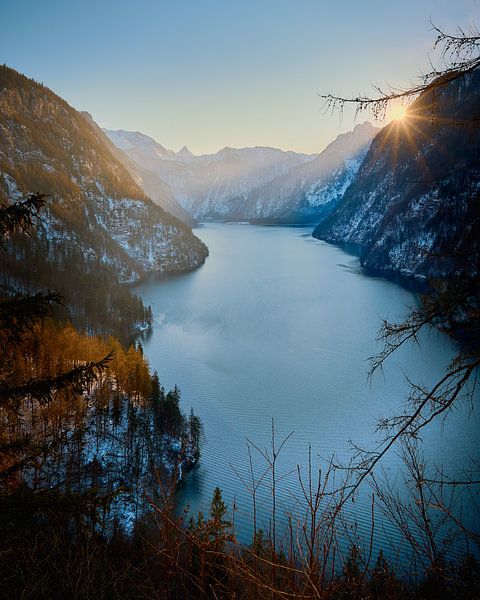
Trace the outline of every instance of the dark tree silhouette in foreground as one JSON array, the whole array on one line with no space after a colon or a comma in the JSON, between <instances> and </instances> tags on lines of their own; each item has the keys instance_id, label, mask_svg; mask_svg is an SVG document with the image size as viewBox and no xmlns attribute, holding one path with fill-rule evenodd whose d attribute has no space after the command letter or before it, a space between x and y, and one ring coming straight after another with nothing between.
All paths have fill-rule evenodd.
<instances>
[{"instance_id":1,"label":"dark tree silhouette in foreground","mask_svg":"<svg viewBox=\"0 0 480 600\"><path fill-rule=\"evenodd\" d=\"M376 96L359 95L348 97L344 97L329 93L320 95L325 101L327 109L342 111L348 105L354 105L357 114L370 110L375 118L381 119L385 117L388 106L395 101L409 103L426 90L441 90L446 84L462 78L471 73L480 66L480 33L474 28L471 32L467 33L460 28L456 34L450 34L433 25L433 29L437 35L434 45L434 50L440 51L443 66L434 69L423 75L417 83L406 89L391 87L387 89L375 86ZM476 120L480 117L480 113Z\"/></svg>"},{"instance_id":2,"label":"dark tree silhouette in foreground","mask_svg":"<svg viewBox=\"0 0 480 600\"><path fill-rule=\"evenodd\" d=\"M23 296L17 296L0 300L0 390L0 407L14 412L19 410L24 399L29 398L41 404L48 404L60 390L69 390L79 395L95 381L107 367L111 354L97 362L91 361L52 377L23 380L22 375L8 364L8 346L21 344L25 333L33 333L35 326L51 316L54 305L61 305L63 300L60 294L47 291ZM35 220L46 203L48 195L39 193L30 195L27 199L0 207L0 247L5 250L9 236L19 230L30 236ZM49 450L38 445L34 439L28 436L14 443L4 442L0 435L0 485L21 468L34 461L40 455Z\"/></svg>"},{"instance_id":3,"label":"dark tree silhouette in foreground","mask_svg":"<svg viewBox=\"0 0 480 600\"><path fill-rule=\"evenodd\" d=\"M423 429L435 420L443 419L451 408L462 401L472 401L476 389L480 359L480 257L478 243L472 243L469 256L455 256L459 260L468 260L471 273L428 281L430 292L423 297L420 308L414 310L401 322L383 322L378 339L383 345L382 351L371 359L370 376L381 370L386 360L402 346L412 342L418 343L422 330L432 327L437 327L461 339L460 349L434 386L426 389L410 381L411 393L404 412L381 420L378 426L384 437L374 450L355 447L355 456L347 471L353 476L342 501L342 506L353 496L362 482L371 475L387 453L400 444L404 449L403 455L409 471L415 475L417 492L427 483L429 496L436 499L436 508L454 519L449 507L440 504L439 498L445 486L475 486L479 485L478 467L473 466L462 481L451 479L441 472L435 480L426 480L426 474L419 467L417 441ZM342 111L346 105L356 106L356 114L369 110L376 119L384 119L389 104L399 102L405 105L427 92L437 99L450 83L467 77L480 67L480 34L476 29L468 34L461 30L452 35L434 27L437 37L434 48L440 51L442 66L433 69L408 89L389 88L385 91L377 87L375 97L362 96L342 97L331 94L322 95L328 109ZM480 124L480 106L478 112L465 119L448 124L458 127L477 129ZM384 497L389 514L398 513L399 502L387 493ZM428 519L424 514L425 534L428 544L433 548L433 535L428 526ZM437 118L436 103L432 100L430 118L434 124ZM477 544L479 538L472 532L463 531ZM446 173L439 176L448 177L452 173ZM469 164L463 168L468 169L475 165ZM462 524L457 521L456 525L462 528Z\"/></svg>"}]
</instances>

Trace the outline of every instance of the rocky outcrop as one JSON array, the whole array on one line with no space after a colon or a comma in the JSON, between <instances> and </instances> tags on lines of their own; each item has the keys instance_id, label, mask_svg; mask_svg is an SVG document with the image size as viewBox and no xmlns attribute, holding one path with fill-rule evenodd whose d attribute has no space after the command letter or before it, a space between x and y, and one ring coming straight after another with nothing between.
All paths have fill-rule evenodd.
<instances>
[{"instance_id":1,"label":"rocky outcrop","mask_svg":"<svg viewBox=\"0 0 480 600\"><path fill-rule=\"evenodd\" d=\"M355 244L360 248L362 264L370 271L423 278L428 277L478 276L480 240L480 138L478 125L480 109L480 73L475 71L465 76L427 90L411 105L405 118L388 124L376 137L355 178L337 207L314 231L313 236L329 242Z\"/></svg>"}]
</instances>

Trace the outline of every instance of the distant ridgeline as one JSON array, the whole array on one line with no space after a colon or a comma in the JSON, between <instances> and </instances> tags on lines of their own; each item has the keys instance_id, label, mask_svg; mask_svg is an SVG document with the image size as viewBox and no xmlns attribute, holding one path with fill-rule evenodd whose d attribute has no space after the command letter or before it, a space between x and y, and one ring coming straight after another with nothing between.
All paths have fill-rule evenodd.
<instances>
[{"instance_id":1,"label":"distant ridgeline","mask_svg":"<svg viewBox=\"0 0 480 600\"><path fill-rule=\"evenodd\" d=\"M235 149L227 147L212 155L195 156L185 147L178 153L168 150L151 138L141 133L120 130L106 132L118 149L142 175L143 189L148 192L151 185L145 174L156 180L161 179L173 192L178 203L194 218L227 221L248 221L254 223L275 223L292 224L317 222L335 207L355 175L378 129L365 122L351 132L339 135L320 155L310 155L266 147L259 147Z\"/></svg>"},{"instance_id":2,"label":"distant ridgeline","mask_svg":"<svg viewBox=\"0 0 480 600\"><path fill-rule=\"evenodd\" d=\"M95 124L45 87L5 66L0 66L0 201L7 203L21 198L30 192L48 193L50 197L48 208L44 209L33 235L16 234L8 240L7 253L0 258L0 284L4 294L48 288L61 292L65 296L68 315L75 324L90 331L105 334L113 332L127 339L136 327L150 318L140 300L120 284L135 282L149 272L167 273L194 269L203 263L208 253L204 244L193 235L190 228L148 198L113 152L111 143Z\"/></svg>"},{"instance_id":3,"label":"distant ridgeline","mask_svg":"<svg viewBox=\"0 0 480 600\"><path fill-rule=\"evenodd\" d=\"M313 236L329 242L355 244L360 247L363 267L372 272L422 278L466 277L478 278L480 271L480 74L477 70L440 88L426 90L409 108L405 120L391 122L376 136L355 178L337 207L315 230Z\"/></svg>"}]
</instances>

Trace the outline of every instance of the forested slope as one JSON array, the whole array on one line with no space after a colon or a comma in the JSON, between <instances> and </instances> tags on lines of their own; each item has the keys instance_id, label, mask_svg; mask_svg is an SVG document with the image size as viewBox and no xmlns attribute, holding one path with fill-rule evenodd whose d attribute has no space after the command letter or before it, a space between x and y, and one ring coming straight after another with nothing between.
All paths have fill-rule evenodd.
<instances>
[{"instance_id":1,"label":"forested slope","mask_svg":"<svg viewBox=\"0 0 480 600\"><path fill-rule=\"evenodd\" d=\"M189 227L164 211L147 198L124 167L109 150L104 138L82 115L45 87L2 65L0 73L0 198L4 203L19 199L31 192L41 192L50 194L49 203L31 236L17 234L9 237L6 255L1 258L0 274L5 293L25 289L53 288L63 290L70 315L77 324L105 332L121 329L132 329L133 323L145 321L143 307L120 284L136 281L149 272L166 273L193 269L202 264L208 252L204 244L193 235Z\"/></svg>"}]
</instances>

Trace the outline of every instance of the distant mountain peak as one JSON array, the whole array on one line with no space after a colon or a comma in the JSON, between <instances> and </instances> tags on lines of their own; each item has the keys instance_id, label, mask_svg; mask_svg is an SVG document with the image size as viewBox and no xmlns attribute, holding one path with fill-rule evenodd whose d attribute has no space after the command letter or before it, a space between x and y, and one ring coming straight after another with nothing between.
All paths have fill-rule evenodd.
<instances>
[{"instance_id":1,"label":"distant mountain peak","mask_svg":"<svg viewBox=\"0 0 480 600\"><path fill-rule=\"evenodd\" d=\"M50 194L49 205L29 237L20 235L11 237L0 267L2 278L13 289L34 289L54 288L61 282L66 294L66 306L74 308L72 315L97 314L89 299L92 292L104 307L113 302L113 286L136 281L148 272L165 272L189 270L203 263L209 251L187 226L155 204L139 186L140 176L120 155L88 113L79 113L52 91L4 65L0 65L0 166L0 202L4 203L40 189ZM168 187L157 179L154 188L161 188L160 194L173 196ZM20 266L24 255L33 257L27 270ZM125 137L125 132L117 131L117 138ZM79 276L82 290L77 289ZM108 329L109 315L104 322ZM131 133L138 139L140 134Z\"/></svg>"},{"instance_id":2,"label":"distant mountain peak","mask_svg":"<svg viewBox=\"0 0 480 600\"><path fill-rule=\"evenodd\" d=\"M370 144L373 138L380 132L380 128L374 127L370 122L366 121L364 123L358 124L351 130L340 134L320 153L319 158L322 154L339 153L348 156L353 156L363 147L367 144Z\"/></svg>"},{"instance_id":3,"label":"distant mountain peak","mask_svg":"<svg viewBox=\"0 0 480 600\"><path fill-rule=\"evenodd\" d=\"M194 155L189 149L186 145L184 145L179 152L176 153L177 156L182 156L193 157Z\"/></svg>"},{"instance_id":4,"label":"distant mountain peak","mask_svg":"<svg viewBox=\"0 0 480 600\"><path fill-rule=\"evenodd\" d=\"M286 222L315 221L337 202L352 179L372 139L378 130L366 122L357 125L354 130L340 135L320 154L305 154L262 145L238 148L226 146L212 154L193 155L186 145L177 153L161 154L157 145L142 143L139 134L124 132L124 136L136 145L122 149L133 161L168 184L180 205L198 219L207 218L237 220L261 219ZM115 146L125 141L115 132L107 132Z\"/></svg>"},{"instance_id":5,"label":"distant mountain peak","mask_svg":"<svg viewBox=\"0 0 480 600\"><path fill-rule=\"evenodd\" d=\"M120 149L126 151L136 149L150 151L152 148L157 156L168 157L176 154L175 153L161 145L153 138L139 131L130 131L121 129L113 130L104 129L103 130L114 144Z\"/></svg>"},{"instance_id":6,"label":"distant mountain peak","mask_svg":"<svg viewBox=\"0 0 480 600\"><path fill-rule=\"evenodd\" d=\"M220 155L232 153L237 151L237 149L232 147L226 146L225 146L216 153L218 155Z\"/></svg>"},{"instance_id":7,"label":"distant mountain peak","mask_svg":"<svg viewBox=\"0 0 480 600\"><path fill-rule=\"evenodd\" d=\"M364 121L363 123L357 123L353 129L353 131L358 131L362 130L371 131L378 129L374 126L368 121Z\"/></svg>"},{"instance_id":8,"label":"distant mountain peak","mask_svg":"<svg viewBox=\"0 0 480 600\"><path fill-rule=\"evenodd\" d=\"M330 242L354 244L362 250L361 263L371 272L420 278L478 277L480 226L478 216L478 192L480 140L473 123L477 117L480 100L480 71L477 69L463 78L447 80L441 89L437 80L409 106L409 116L402 125L395 122L388 123L376 136L354 180L335 209L314 231L314 237Z\"/></svg>"}]
</instances>

